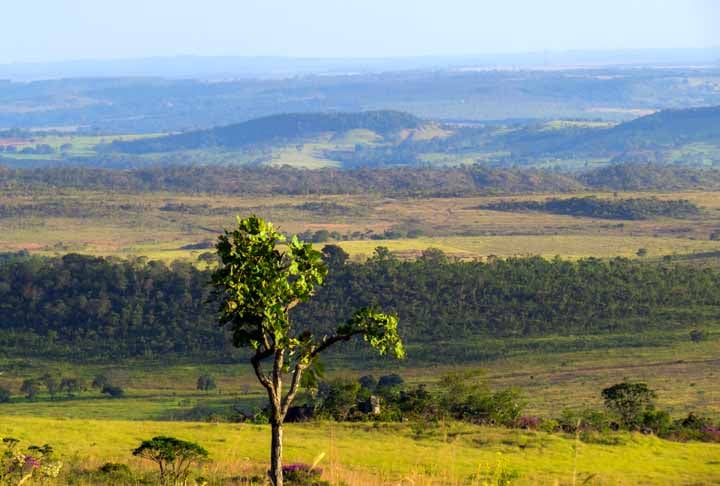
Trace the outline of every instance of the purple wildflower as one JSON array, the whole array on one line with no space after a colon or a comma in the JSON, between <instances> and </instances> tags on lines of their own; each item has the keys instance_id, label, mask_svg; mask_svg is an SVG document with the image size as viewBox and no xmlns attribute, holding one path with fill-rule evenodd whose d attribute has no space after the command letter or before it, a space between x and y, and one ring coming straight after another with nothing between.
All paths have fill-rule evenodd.
<instances>
[{"instance_id":1,"label":"purple wildflower","mask_svg":"<svg viewBox=\"0 0 720 486\"><path fill-rule=\"evenodd\" d=\"M40 461L33 457L28 455L29 456L25 456L24 461L24 463L25 467L36 468L40 467Z\"/></svg>"}]
</instances>

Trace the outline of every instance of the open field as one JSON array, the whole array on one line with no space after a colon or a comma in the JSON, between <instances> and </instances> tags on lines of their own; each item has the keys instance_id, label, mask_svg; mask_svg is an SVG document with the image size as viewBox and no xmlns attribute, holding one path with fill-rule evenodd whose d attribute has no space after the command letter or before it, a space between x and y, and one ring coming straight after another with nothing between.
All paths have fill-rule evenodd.
<instances>
[{"instance_id":1,"label":"open field","mask_svg":"<svg viewBox=\"0 0 720 486\"><path fill-rule=\"evenodd\" d=\"M441 375L449 371L464 369L482 369L492 388L516 387L524 392L528 413L551 419L566 408L603 407L599 390L625 379L647 382L658 394L658 405L678 418L693 412L720 419L720 370L720 326L702 325L710 337L702 343L691 343L686 330L642 334L638 336L625 335L507 339L478 338L470 341L438 343L439 349L426 344L408 347L408 362L368 361L352 353L341 360L339 354L327 357L328 377L342 376L356 378L365 374L380 375L397 372L410 384L426 384L432 389ZM0 361L0 386L10 389L15 396L11 403L0 404L0 415L89 419L166 420L186 417L197 406L226 411L236 403L249 412L262 404L265 396L246 360L239 358L235 364L201 363L197 362L159 363L136 360L111 364L83 364L17 359ZM127 391L123 399L104 399L99 392L91 390L68 399L61 395L52 401L47 395L30 402L22 397L19 390L22 380L39 376L49 371L82 378L89 384L96 374L104 374ZM466 362L461 365L429 364L427 356L440 350L462 347L477 351L503 349L501 357ZM196 391L197 376L209 372L218 382L218 390L208 393Z\"/></svg>"},{"instance_id":2,"label":"open field","mask_svg":"<svg viewBox=\"0 0 720 486\"><path fill-rule=\"evenodd\" d=\"M501 461L502 469L517 476L516 484L588 484L597 485L712 484L720 481L720 444L674 443L636 434L617 434L622 445L577 443L569 436L453 424L435 427L429 426L320 423L315 425L287 425L285 453L288 462L312 463L315 456L326 453L320 465L324 470L324 477L334 482L343 481L349 485L478 485L491 477ZM196 441L209 449L211 460L198 473L225 485L231 477L261 475L268 451L268 426L219 424L72 420L4 417L0 423L0 435L16 437L25 441L43 441L52 444L62 456L69 459L66 469L93 471L106 462L128 463L136 470L151 470L151 465L132 457L129 452L144 439L169 433L182 439Z\"/></svg>"},{"instance_id":3,"label":"open field","mask_svg":"<svg viewBox=\"0 0 720 486\"><path fill-rule=\"evenodd\" d=\"M552 196L441 198L385 198L371 195L365 196L228 197L163 193L126 194L83 191L51 191L31 194L7 191L0 196L4 217L0 217L0 251L28 250L49 255L71 251L101 255L141 255L156 259L196 258L203 250L182 247L213 240L222 229L232 225L236 214L246 215L254 213L272 221L287 233L324 230L340 234L339 244L357 258L368 257L376 246L386 246L402 256L414 256L428 247L436 247L452 255L465 258L524 255L562 256L572 258L587 257L634 256L639 248L646 248L648 258L720 251L720 241L710 241L709 235L720 227L720 198L717 193L704 192L655 194L660 199L689 199L701 208L701 215L690 219L665 218L635 221L623 221L532 212L503 212L474 209L489 202L514 199L544 199ZM414 231L418 238L376 239L387 231L403 232ZM634 193L620 193L618 197L635 197ZM613 197L613 194L596 194L600 197Z\"/></svg>"}]
</instances>

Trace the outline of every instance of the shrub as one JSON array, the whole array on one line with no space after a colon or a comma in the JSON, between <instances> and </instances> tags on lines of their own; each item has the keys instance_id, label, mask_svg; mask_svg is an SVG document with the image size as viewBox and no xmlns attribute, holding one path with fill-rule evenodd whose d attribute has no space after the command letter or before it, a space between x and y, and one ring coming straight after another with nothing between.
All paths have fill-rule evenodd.
<instances>
[{"instance_id":1,"label":"shrub","mask_svg":"<svg viewBox=\"0 0 720 486\"><path fill-rule=\"evenodd\" d=\"M536 416L522 416L514 421L513 426L521 429L536 430L540 428L541 423L541 419Z\"/></svg>"},{"instance_id":2,"label":"shrub","mask_svg":"<svg viewBox=\"0 0 720 486\"><path fill-rule=\"evenodd\" d=\"M121 387L112 385L111 384L107 384L102 387L101 393L111 398L120 398L124 395L124 391Z\"/></svg>"},{"instance_id":3,"label":"shrub","mask_svg":"<svg viewBox=\"0 0 720 486\"><path fill-rule=\"evenodd\" d=\"M204 374L199 376L197 380L196 387L199 390L204 391L208 391L213 390L217 388L216 382L212 376L208 374Z\"/></svg>"},{"instance_id":4,"label":"shrub","mask_svg":"<svg viewBox=\"0 0 720 486\"><path fill-rule=\"evenodd\" d=\"M19 440L7 437L0 442L2 449L0 456L0 484L25 484L33 478L38 478L40 484L45 484L57 478L63 466L62 462L55 460L53 448L47 444L40 446L31 445L24 450L19 447Z\"/></svg>"},{"instance_id":5,"label":"shrub","mask_svg":"<svg viewBox=\"0 0 720 486\"><path fill-rule=\"evenodd\" d=\"M26 398L31 400L35 398L39 392L39 386L37 381L33 379L27 379L22 382L21 386L20 391L25 394Z\"/></svg>"},{"instance_id":6,"label":"shrub","mask_svg":"<svg viewBox=\"0 0 720 486\"><path fill-rule=\"evenodd\" d=\"M65 392L69 396L75 393L83 391L85 389L85 385L81 379L77 378L62 378L60 382L59 389L61 392Z\"/></svg>"},{"instance_id":7,"label":"shrub","mask_svg":"<svg viewBox=\"0 0 720 486\"><path fill-rule=\"evenodd\" d=\"M707 340L707 335L705 331L700 329L695 329L691 331L690 332L690 338L692 342L697 343Z\"/></svg>"},{"instance_id":8,"label":"shrub","mask_svg":"<svg viewBox=\"0 0 720 486\"><path fill-rule=\"evenodd\" d=\"M99 472L106 474L121 475L131 475L130 467L125 464L119 463L105 463L99 468Z\"/></svg>"},{"instance_id":9,"label":"shrub","mask_svg":"<svg viewBox=\"0 0 720 486\"><path fill-rule=\"evenodd\" d=\"M160 468L160 485L165 486L179 486L187 484L190 468L193 464L207 458L208 454L207 450L195 443L181 440L173 437L159 436L149 440L143 441L140 446L132 451L133 455L155 462Z\"/></svg>"},{"instance_id":10,"label":"shrub","mask_svg":"<svg viewBox=\"0 0 720 486\"><path fill-rule=\"evenodd\" d=\"M360 389L360 385L356 380L341 379L337 379L330 382L321 383L318 390L318 398L319 402L318 413L323 416L330 417L336 420L347 420L351 412L356 408Z\"/></svg>"},{"instance_id":11,"label":"shrub","mask_svg":"<svg viewBox=\"0 0 720 486\"><path fill-rule=\"evenodd\" d=\"M283 466L283 474L285 483L291 486L330 486L329 482L321 480L322 469L312 467L311 465L299 463L294 463Z\"/></svg>"},{"instance_id":12,"label":"shrub","mask_svg":"<svg viewBox=\"0 0 720 486\"><path fill-rule=\"evenodd\" d=\"M560 425L558 421L553 419L545 419L547 420L542 420L539 426L539 430L548 433L552 433L556 432L560 429Z\"/></svg>"},{"instance_id":13,"label":"shrub","mask_svg":"<svg viewBox=\"0 0 720 486\"><path fill-rule=\"evenodd\" d=\"M574 433L580 430L591 430L605 432L618 427L606 412L590 409L578 410L564 409L557 421L559 428L565 432L570 433Z\"/></svg>"},{"instance_id":14,"label":"shrub","mask_svg":"<svg viewBox=\"0 0 720 486\"><path fill-rule=\"evenodd\" d=\"M102 374L97 374L94 378L91 385L93 389L94 388L101 389L105 387L105 385L110 384L109 380L106 376Z\"/></svg>"},{"instance_id":15,"label":"shrub","mask_svg":"<svg viewBox=\"0 0 720 486\"><path fill-rule=\"evenodd\" d=\"M673 422L669 413L665 411L652 409L644 412L642 423L643 429L650 431L657 435L661 436L666 434L673 428Z\"/></svg>"},{"instance_id":16,"label":"shrub","mask_svg":"<svg viewBox=\"0 0 720 486\"><path fill-rule=\"evenodd\" d=\"M11 393L8 389L1 387L0 388L0 403L7 403L10 401L11 397Z\"/></svg>"}]
</instances>

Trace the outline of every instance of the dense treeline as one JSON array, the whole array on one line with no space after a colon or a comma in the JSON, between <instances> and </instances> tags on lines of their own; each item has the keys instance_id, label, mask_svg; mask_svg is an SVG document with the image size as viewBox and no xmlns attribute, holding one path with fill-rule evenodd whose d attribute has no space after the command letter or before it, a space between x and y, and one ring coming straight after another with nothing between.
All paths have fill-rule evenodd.
<instances>
[{"instance_id":1,"label":"dense treeline","mask_svg":"<svg viewBox=\"0 0 720 486\"><path fill-rule=\"evenodd\" d=\"M626 191L659 190L665 191L702 190L720 190L720 170L714 169L691 168L686 166L655 164L618 164L611 165L587 172L578 176L579 181L590 188Z\"/></svg>"},{"instance_id":2,"label":"dense treeline","mask_svg":"<svg viewBox=\"0 0 720 486\"><path fill-rule=\"evenodd\" d=\"M317 194L364 194L368 192L391 195L461 196L491 194L566 192L592 190L720 190L720 170L704 169L672 166L627 164L609 166L582 174L573 174L533 169L493 169L479 165L447 168L403 167L373 169L369 168L346 170L329 169L311 170L282 167L176 166L122 170L73 167L34 169L12 169L0 167L0 189L66 188L139 192L146 191L167 191L192 193L259 195L282 194L294 195Z\"/></svg>"},{"instance_id":3,"label":"dense treeline","mask_svg":"<svg viewBox=\"0 0 720 486\"><path fill-rule=\"evenodd\" d=\"M538 211L556 214L611 219L630 220L641 220L662 217L684 218L698 215L700 211L696 205L687 200L663 200L656 198L602 199L595 197L575 197L571 198L561 199L554 198L543 201L530 200L522 201L502 201L481 206L478 208L499 211Z\"/></svg>"},{"instance_id":4,"label":"dense treeline","mask_svg":"<svg viewBox=\"0 0 720 486\"><path fill-rule=\"evenodd\" d=\"M401 316L403 337L411 344L455 337L484 336L540 336L550 334L580 335L620 331L650 330L720 317L720 271L662 264L638 263L622 259L606 261L589 259L576 262L530 258L466 262L449 261L438 251L429 251L416 261L400 261L381 249L365 264L345 262L341 251L327 252L331 269L329 282L309 304L296 307L293 318L317 331L330 329L347 318L353 309L374 304ZM74 255L48 259L23 255L9 255L0 259L0 349L9 354L101 358L129 356L201 355L218 357L230 354L224 334L215 324L215 306L208 302L208 273L185 263L164 264L137 259L129 261Z\"/></svg>"},{"instance_id":5,"label":"dense treeline","mask_svg":"<svg viewBox=\"0 0 720 486\"><path fill-rule=\"evenodd\" d=\"M392 195L419 195L458 196L491 193L538 192L567 192L582 189L582 185L569 175L539 170L495 170L477 166L435 169L427 168L401 168L340 170L334 169L312 170L290 168L209 166L179 166L124 170L80 168L0 169L0 188L66 188L129 191L172 191L177 192L252 195L286 194L293 195L318 194L365 194L369 192Z\"/></svg>"}]
</instances>

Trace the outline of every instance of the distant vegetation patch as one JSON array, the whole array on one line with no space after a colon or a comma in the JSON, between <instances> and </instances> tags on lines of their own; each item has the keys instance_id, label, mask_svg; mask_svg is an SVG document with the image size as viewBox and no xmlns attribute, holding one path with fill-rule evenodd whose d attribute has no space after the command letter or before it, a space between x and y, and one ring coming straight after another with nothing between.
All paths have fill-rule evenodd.
<instances>
[{"instance_id":1,"label":"distant vegetation patch","mask_svg":"<svg viewBox=\"0 0 720 486\"><path fill-rule=\"evenodd\" d=\"M255 119L241 123L204 130L193 131L180 134L135 141L115 141L109 146L113 150L136 154L220 147L236 149L256 145L303 139L323 133L332 132L337 133L360 129L365 130L384 136L405 130L417 128L423 125L422 120L410 114L394 111L382 110L356 113L315 113L274 115Z\"/></svg>"},{"instance_id":2,"label":"distant vegetation patch","mask_svg":"<svg viewBox=\"0 0 720 486\"><path fill-rule=\"evenodd\" d=\"M641 220L662 217L684 218L698 215L701 211L696 205L687 200L662 200L654 197L648 198L614 199L601 199L593 196L558 199L550 199L543 201L530 200L518 201L502 201L479 206L478 209L483 209L499 211L539 211L557 214L598 218L628 220Z\"/></svg>"}]
</instances>

